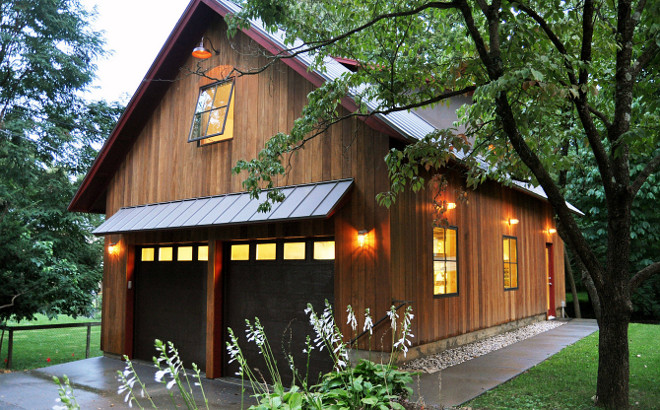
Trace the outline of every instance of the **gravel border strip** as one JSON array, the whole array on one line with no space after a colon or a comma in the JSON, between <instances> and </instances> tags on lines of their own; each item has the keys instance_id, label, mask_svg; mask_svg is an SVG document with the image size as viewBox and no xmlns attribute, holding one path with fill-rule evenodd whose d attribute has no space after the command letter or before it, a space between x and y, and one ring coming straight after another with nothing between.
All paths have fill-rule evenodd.
<instances>
[{"instance_id":1,"label":"gravel border strip","mask_svg":"<svg viewBox=\"0 0 660 410\"><path fill-rule=\"evenodd\" d=\"M565 322L553 321L542 321L507 332L486 339L443 351L437 354L426 356L412 360L399 367L403 370L420 371L428 373L433 373L464 362L502 348L565 324Z\"/></svg>"}]
</instances>

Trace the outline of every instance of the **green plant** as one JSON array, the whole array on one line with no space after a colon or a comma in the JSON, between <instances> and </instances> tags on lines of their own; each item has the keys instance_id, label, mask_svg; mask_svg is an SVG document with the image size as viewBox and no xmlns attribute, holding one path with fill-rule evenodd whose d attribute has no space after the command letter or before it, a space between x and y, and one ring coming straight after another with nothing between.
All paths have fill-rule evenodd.
<instances>
[{"instance_id":1,"label":"green plant","mask_svg":"<svg viewBox=\"0 0 660 410\"><path fill-rule=\"evenodd\" d=\"M79 410L80 408L79 404L78 404L74 394L73 387L71 386L69 378L65 375L63 375L63 384L57 376L53 376L53 381L58 385L58 389L59 399L56 400L63 405L58 405L53 407L54 410L63 410L67 409L74 410Z\"/></svg>"}]
</instances>

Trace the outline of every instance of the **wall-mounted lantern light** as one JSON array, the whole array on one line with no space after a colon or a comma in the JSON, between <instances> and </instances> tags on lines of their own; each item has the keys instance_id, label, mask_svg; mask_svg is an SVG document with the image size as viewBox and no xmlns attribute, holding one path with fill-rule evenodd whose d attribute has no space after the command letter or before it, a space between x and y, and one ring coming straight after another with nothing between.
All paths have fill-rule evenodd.
<instances>
[{"instance_id":1,"label":"wall-mounted lantern light","mask_svg":"<svg viewBox=\"0 0 660 410\"><path fill-rule=\"evenodd\" d=\"M547 231L548 234L554 234L558 231L554 228L549 228Z\"/></svg>"},{"instance_id":2,"label":"wall-mounted lantern light","mask_svg":"<svg viewBox=\"0 0 660 410\"><path fill-rule=\"evenodd\" d=\"M118 242L114 242L109 244L107 249L109 255L117 255L119 252L119 246Z\"/></svg>"},{"instance_id":3,"label":"wall-mounted lantern light","mask_svg":"<svg viewBox=\"0 0 660 410\"><path fill-rule=\"evenodd\" d=\"M358 233L357 238L358 244L361 248L362 247L366 244L368 231L366 230L359 230Z\"/></svg>"},{"instance_id":4,"label":"wall-mounted lantern light","mask_svg":"<svg viewBox=\"0 0 660 410\"><path fill-rule=\"evenodd\" d=\"M452 202L447 202L446 207L447 210L452 210L456 208L456 203Z\"/></svg>"},{"instance_id":5,"label":"wall-mounted lantern light","mask_svg":"<svg viewBox=\"0 0 660 410\"><path fill-rule=\"evenodd\" d=\"M198 46L194 48L192 52L192 56L199 59L208 59L213 55L209 49L204 46L204 37L202 37ZM207 39L212 49L217 56L220 53L216 50L212 43L210 39Z\"/></svg>"},{"instance_id":6,"label":"wall-mounted lantern light","mask_svg":"<svg viewBox=\"0 0 660 410\"><path fill-rule=\"evenodd\" d=\"M509 225L515 225L519 223L519 220L514 218L510 218L508 221Z\"/></svg>"}]
</instances>

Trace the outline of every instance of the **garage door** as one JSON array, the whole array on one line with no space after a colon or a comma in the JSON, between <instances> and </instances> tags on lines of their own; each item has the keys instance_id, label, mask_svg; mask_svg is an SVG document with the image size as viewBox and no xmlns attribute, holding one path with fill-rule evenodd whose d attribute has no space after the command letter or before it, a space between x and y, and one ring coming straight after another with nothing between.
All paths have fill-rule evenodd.
<instances>
[{"instance_id":1,"label":"garage door","mask_svg":"<svg viewBox=\"0 0 660 410\"><path fill-rule=\"evenodd\" d=\"M156 355L154 348L154 340L172 341L178 350L185 367L190 368L192 362L196 363L201 369L205 369L206 335L206 278L208 254L208 247L201 245L148 247L138 248L136 252L134 328L134 358L151 361L152 357Z\"/></svg>"},{"instance_id":2,"label":"garage door","mask_svg":"<svg viewBox=\"0 0 660 410\"><path fill-rule=\"evenodd\" d=\"M308 303L312 303L318 313L323 310L325 298L332 304L334 297L334 240L293 240L289 241L243 243L228 245L225 252L229 259L225 279L225 305L224 310L225 340L228 340L226 327L231 327L239 338L241 347L250 367L259 368L264 377L270 378L263 359L253 341L247 344L245 333L245 318L252 320L257 316L264 327L283 379L286 384L291 380L292 374L287 364L286 355L292 354L298 369L305 372L307 357L303 350L307 334L314 338L314 332L304 311ZM310 381L315 382L317 373L331 371L332 363L325 349L321 352L314 350L310 363ZM238 370L236 363L228 364L228 358L225 352L224 365L224 375L234 375Z\"/></svg>"}]
</instances>

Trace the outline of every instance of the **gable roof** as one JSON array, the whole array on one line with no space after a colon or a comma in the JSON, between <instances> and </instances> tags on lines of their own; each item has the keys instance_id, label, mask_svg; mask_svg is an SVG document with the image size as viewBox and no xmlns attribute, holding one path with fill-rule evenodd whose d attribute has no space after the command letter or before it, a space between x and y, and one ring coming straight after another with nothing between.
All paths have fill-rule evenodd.
<instances>
[{"instance_id":1,"label":"gable roof","mask_svg":"<svg viewBox=\"0 0 660 410\"><path fill-rule=\"evenodd\" d=\"M170 84L168 80L174 79L178 73L178 68L188 57L190 51L199 40L214 15L225 16L239 11L240 7L228 0L192 0L183 13L119 120L109 137L104 144L82 183L68 207L68 211L75 211L105 213L105 192L115 172L131 148L159 101L165 94ZM371 127L387 135L413 141L422 138L435 130L431 124L413 112L401 111L384 115L378 114L362 119ZM327 81L331 81L350 71L339 62L330 58L324 59L323 71L309 69L313 62L313 57L306 53L301 53L292 58L285 58L281 60L317 87ZM242 32L272 53L277 54L288 48L284 42L283 32L269 33L259 21L251 21L251 27ZM548 199L542 189L514 181L514 188L539 198ZM341 100L343 105L348 111L355 111L358 107L350 96ZM373 111L377 106L376 101L367 101L367 106ZM568 204L573 211L581 212ZM303 44L299 41L294 46Z\"/></svg>"}]
</instances>

